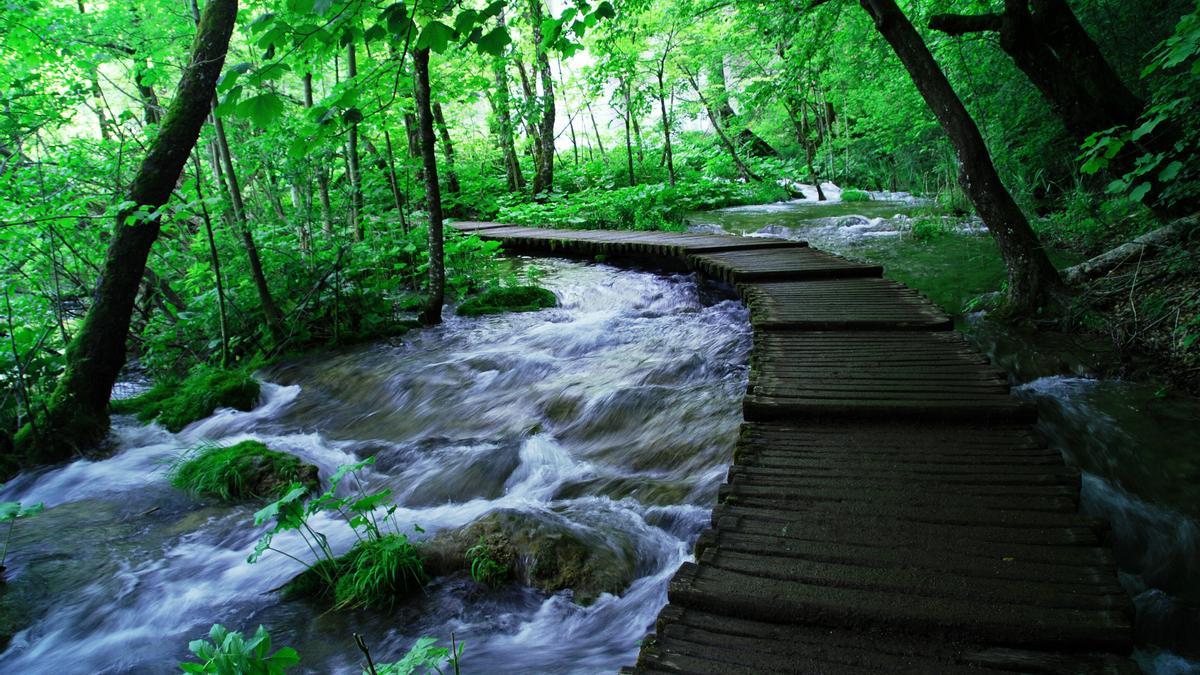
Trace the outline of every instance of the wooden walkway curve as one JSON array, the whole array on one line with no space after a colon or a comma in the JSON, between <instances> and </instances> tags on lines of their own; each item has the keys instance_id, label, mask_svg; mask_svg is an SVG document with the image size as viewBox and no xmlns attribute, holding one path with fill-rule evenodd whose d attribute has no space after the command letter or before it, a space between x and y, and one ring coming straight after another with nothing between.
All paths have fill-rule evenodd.
<instances>
[{"instance_id":1,"label":"wooden walkway curve","mask_svg":"<svg viewBox=\"0 0 1200 675\"><path fill-rule=\"evenodd\" d=\"M630 672L743 673L953 673L957 672L1132 673L1132 604L1119 584L1102 523L1078 514L1079 475L1033 435L1034 408L1011 397L1006 378L961 336L944 313L921 295L882 277L882 269L817 251L800 242L721 235L539 229L488 223L455 223L452 227L503 243L507 250L613 260L628 258L686 268L732 283L751 311L754 342L742 433L708 528L696 543L696 562L684 564L669 583L669 601Z\"/></svg>"}]
</instances>

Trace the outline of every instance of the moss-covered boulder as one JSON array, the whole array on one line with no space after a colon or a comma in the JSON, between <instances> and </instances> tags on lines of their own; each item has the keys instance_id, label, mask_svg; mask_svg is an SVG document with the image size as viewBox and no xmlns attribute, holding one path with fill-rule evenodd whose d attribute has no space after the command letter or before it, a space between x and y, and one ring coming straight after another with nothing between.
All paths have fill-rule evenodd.
<instances>
[{"instance_id":1,"label":"moss-covered boulder","mask_svg":"<svg viewBox=\"0 0 1200 675\"><path fill-rule=\"evenodd\" d=\"M510 578L523 584L550 593L571 589L573 600L582 605L589 605L603 593L621 594L635 578L636 555L629 543L617 543L600 532L578 528L560 520L507 510L493 513L461 529L441 533L423 545L427 568L431 574L441 575L470 570L471 557L468 552L482 542L487 544L489 556L508 569Z\"/></svg>"},{"instance_id":2,"label":"moss-covered boulder","mask_svg":"<svg viewBox=\"0 0 1200 675\"><path fill-rule=\"evenodd\" d=\"M250 411L257 403L261 386L244 370L225 370L203 367L194 371L182 381L161 381L144 394L128 399L114 401L111 406L113 412L135 414L143 422L157 421L164 427L173 432L178 432L191 423L212 415L217 408L226 407L244 411Z\"/></svg>"},{"instance_id":3,"label":"moss-covered boulder","mask_svg":"<svg viewBox=\"0 0 1200 675\"><path fill-rule=\"evenodd\" d=\"M871 201L872 199L869 193L865 191L857 189L846 189L841 194L841 200L844 202L862 202Z\"/></svg>"},{"instance_id":4,"label":"moss-covered boulder","mask_svg":"<svg viewBox=\"0 0 1200 675\"><path fill-rule=\"evenodd\" d=\"M558 306L558 301L553 292L539 286L511 286L513 287L494 288L466 300L457 307L457 314L464 316L476 316L507 312L523 312L534 311Z\"/></svg>"},{"instance_id":5,"label":"moss-covered boulder","mask_svg":"<svg viewBox=\"0 0 1200 675\"><path fill-rule=\"evenodd\" d=\"M318 471L315 466L304 464L296 456L271 450L261 442L251 440L228 446L203 446L182 458L171 468L170 477L172 485L199 495L213 497L227 501L233 501L277 496L294 482L315 489L319 486Z\"/></svg>"}]
</instances>

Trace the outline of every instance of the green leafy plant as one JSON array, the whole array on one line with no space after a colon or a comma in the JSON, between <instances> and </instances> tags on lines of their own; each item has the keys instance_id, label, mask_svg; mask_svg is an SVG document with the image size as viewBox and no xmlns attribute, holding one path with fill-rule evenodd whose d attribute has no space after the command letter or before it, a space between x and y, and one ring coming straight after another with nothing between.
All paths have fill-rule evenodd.
<instances>
[{"instance_id":1,"label":"green leafy plant","mask_svg":"<svg viewBox=\"0 0 1200 675\"><path fill-rule=\"evenodd\" d=\"M259 626L253 637L246 639L240 632L230 631L220 624L214 624L210 630L208 640L201 639L190 642L189 649L200 662L180 662L179 667L186 673L222 675L281 675L299 663L300 658L295 649L284 647L272 653L271 638L264 626Z\"/></svg>"},{"instance_id":2,"label":"green leafy plant","mask_svg":"<svg viewBox=\"0 0 1200 675\"><path fill-rule=\"evenodd\" d=\"M844 202L864 202L872 200L870 194L865 191L857 189L844 189L841 194L841 200Z\"/></svg>"},{"instance_id":3,"label":"green leafy plant","mask_svg":"<svg viewBox=\"0 0 1200 675\"><path fill-rule=\"evenodd\" d=\"M374 665L373 671L365 670L362 675L411 675L415 673L424 673L435 672L442 675L444 666L449 666L456 675L460 672L460 665L464 644L459 642L452 649L436 646L437 640L431 637L421 637L400 661Z\"/></svg>"},{"instance_id":4,"label":"green leafy plant","mask_svg":"<svg viewBox=\"0 0 1200 675\"><path fill-rule=\"evenodd\" d=\"M391 496L390 488L367 494L357 472L375 462L373 457L357 463L340 467L330 479L330 488L318 497L304 502L308 489L295 482L283 496L255 513L255 525L271 524L246 562L254 564L269 550L290 558L304 566L305 570L283 588L285 597L309 597L332 599L336 608L354 608L392 605L398 598L419 589L427 579L419 552L402 531L395 517L396 505L387 503ZM312 516L323 511L336 514L354 531L357 541L350 551L340 556L333 552L326 535L314 529L309 522ZM282 533L295 531L313 556L308 560L299 558L273 546L274 537ZM355 489L349 496L338 496L338 488L347 477L353 478Z\"/></svg>"},{"instance_id":5,"label":"green leafy plant","mask_svg":"<svg viewBox=\"0 0 1200 675\"><path fill-rule=\"evenodd\" d=\"M2 549L0 547L0 581L3 580L7 555L17 520L33 516L44 510L44 505L40 502L25 508L18 502L0 502L0 524L8 522Z\"/></svg>"},{"instance_id":6,"label":"green leafy plant","mask_svg":"<svg viewBox=\"0 0 1200 675\"><path fill-rule=\"evenodd\" d=\"M470 575L476 582L496 588L507 580L510 570L509 566L496 561L496 553L491 545L487 542L485 537L481 536L478 543L466 551L466 558L470 565Z\"/></svg>"},{"instance_id":7,"label":"green leafy plant","mask_svg":"<svg viewBox=\"0 0 1200 675\"><path fill-rule=\"evenodd\" d=\"M271 450L259 441L247 440L231 446L208 444L198 446L182 456L172 465L169 475L172 485L196 494L215 497L224 500L248 499L275 496L290 488L292 484L300 484L313 491L318 485L316 468L305 464L292 455Z\"/></svg>"}]
</instances>

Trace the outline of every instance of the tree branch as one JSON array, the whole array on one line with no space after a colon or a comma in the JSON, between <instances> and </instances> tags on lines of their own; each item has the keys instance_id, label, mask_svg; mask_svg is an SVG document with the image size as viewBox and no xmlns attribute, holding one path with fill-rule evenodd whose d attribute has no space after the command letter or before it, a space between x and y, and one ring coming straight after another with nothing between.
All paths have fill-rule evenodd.
<instances>
[{"instance_id":1,"label":"tree branch","mask_svg":"<svg viewBox=\"0 0 1200 675\"><path fill-rule=\"evenodd\" d=\"M977 32L1000 31L1004 17L999 14L967 15L947 14L939 14L931 17L929 21L929 27L933 30L956 36Z\"/></svg>"}]
</instances>

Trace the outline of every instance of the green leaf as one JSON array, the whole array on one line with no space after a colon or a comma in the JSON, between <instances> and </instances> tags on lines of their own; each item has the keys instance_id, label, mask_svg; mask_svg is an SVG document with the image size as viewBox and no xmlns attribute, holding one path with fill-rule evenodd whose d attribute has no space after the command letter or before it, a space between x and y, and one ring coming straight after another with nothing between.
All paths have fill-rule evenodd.
<instances>
[{"instance_id":1,"label":"green leaf","mask_svg":"<svg viewBox=\"0 0 1200 675\"><path fill-rule=\"evenodd\" d=\"M478 41L478 49L481 53L485 53L494 56L501 56L506 48L511 42L511 38L506 28L498 26L480 37Z\"/></svg>"},{"instance_id":2,"label":"green leaf","mask_svg":"<svg viewBox=\"0 0 1200 675\"><path fill-rule=\"evenodd\" d=\"M1172 162L1158 174L1159 181L1168 182L1173 180L1177 177L1184 167L1183 163L1177 160Z\"/></svg>"},{"instance_id":3,"label":"green leaf","mask_svg":"<svg viewBox=\"0 0 1200 675\"><path fill-rule=\"evenodd\" d=\"M597 7L594 13L596 17L601 19L608 18L612 18L616 16L614 6L606 0Z\"/></svg>"},{"instance_id":4,"label":"green leaf","mask_svg":"<svg viewBox=\"0 0 1200 675\"><path fill-rule=\"evenodd\" d=\"M454 35L453 29L437 21L430 21L422 30L418 38L416 47L419 49L427 48L434 52L441 53L446 47Z\"/></svg>"},{"instance_id":5,"label":"green leaf","mask_svg":"<svg viewBox=\"0 0 1200 675\"><path fill-rule=\"evenodd\" d=\"M478 12L471 9L465 9L458 14L455 20L454 29L459 34L468 34L474 27L478 20Z\"/></svg>"},{"instance_id":6,"label":"green leaf","mask_svg":"<svg viewBox=\"0 0 1200 675\"><path fill-rule=\"evenodd\" d=\"M265 129L282 113L284 108L282 100L278 95L271 93L264 93L252 97L241 102L237 106L237 112L238 116L248 119L258 128Z\"/></svg>"},{"instance_id":7,"label":"green leaf","mask_svg":"<svg viewBox=\"0 0 1200 675\"><path fill-rule=\"evenodd\" d=\"M1139 183L1129 194L1130 198L1135 201L1141 201L1151 189L1150 183Z\"/></svg>"}]
</instances>

